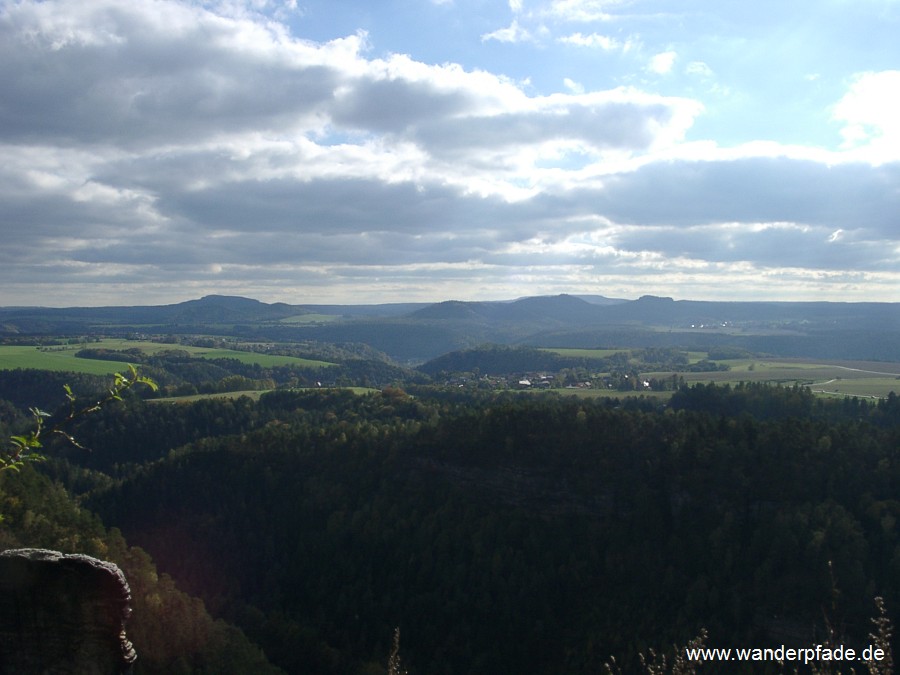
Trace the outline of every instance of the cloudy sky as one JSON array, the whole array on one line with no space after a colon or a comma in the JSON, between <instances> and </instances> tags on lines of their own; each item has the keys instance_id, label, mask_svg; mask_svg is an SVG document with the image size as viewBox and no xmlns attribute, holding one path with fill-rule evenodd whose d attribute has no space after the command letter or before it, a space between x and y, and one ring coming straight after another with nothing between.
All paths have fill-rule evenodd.
<instances>
[{"instance_id":1,"label":"cloudy sky","mask_svg":"<svg viewBox=\"0 0 900 675\"><path fill-rule=\"evenodd\" d=\"M0 305L163 304L214 293L237 294L268 301L344 303L492 299L569 292L635 298L646 293L686 299L900 300L900 0L140 0L0 0Z\"/></svg>"}]
</instances>

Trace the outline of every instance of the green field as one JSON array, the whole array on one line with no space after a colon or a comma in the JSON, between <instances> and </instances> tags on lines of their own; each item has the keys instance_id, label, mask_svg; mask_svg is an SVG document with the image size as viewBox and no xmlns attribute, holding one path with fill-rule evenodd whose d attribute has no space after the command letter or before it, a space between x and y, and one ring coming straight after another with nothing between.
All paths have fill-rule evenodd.
<instances>
[{"instance_id":1,"label":"green field","mask_svg":"<svg viewBox=\"0 0 900 675\"><path fill-rule=\"evenodd\" d=\"M319 325L333 323L342 320L342 317L337 315L321 314L311 313L287 317L279 320L280 323L295 325Z\"/></svg>"},{"instance_id":2,"label":"green field","mask_svg":"<svg viewBox=\"0 0 900 675\"><path fill-rule=\"evenodd\" d=\"M173 397L164 397L146 400L150 403L184 403L207 399L236 399L246 396L254 400L258 400L260 396L272 390L240 390L242 391L201 394ZM358 395L363 395L380 391L378 389L366 387L325 387L314 389L321 390L348 390ZM296 388L292 391L312 390L314 388Z\"/></svg>"},{"instance_id":3,"label":"green field","mask_svg":"<svg viewBox=\"0 0 900 675\"><path fill-rule=\"evenodd\" d=\"M787 386L799 385L810 387L813 392L824 395L853 396L879 398L887 396L891 391L900 392L900 364L894 363L852 362L815 362L804 360L779 359L775 360L743 360L718 361L730 366L731 370L722 372L680 373L686 383L715 383L762 382ZM657 373L643 373L645 377L671 377L671 372Z\"/></svg>"},{"instance_id":4,"label":"green field","mask_svg":"<svg viewBox=\"0 0 900 675\"><path fill-rule=\"evenodd\" d=\"M809 387L817 394L827 396L852 396L882 398L892 392L900 392L900 363L850 362L841 361L829 362L794 359L741 359L717 361L729 366L731 370L718 372L677 373L687 383L716 383L761 382L791 386L796 384ZM245 363L269 367L293 365L309 368L325 368L335 364L322 361L228 349L207 348L154 342L117 339L107 339L86 344L39 348L32 346L0 346L0 370L23 368L105 375L123 371L128 367L124 362L79 358L74 355L83 347L114 350L139 349L147 355L169 350L181 350L198 359L233 358ZM548 349L561 355L598 360L626 350L622 349ZM563 389L557 391L563 395L596 396L618 396L622 394L605 390L581 390ZM673 375L671 371L641 373L646 378L668 379ZM690 352L689 359L692 363L707 357L704 352Z\"/></svg>"},{"instance_id":5,"label":"green field","mask_svg":"<svg viewBox=\"0 0 900 675\"><path fill-rule=\"evenodd\" d=\"M234 358L244 363L270 367L289 365L311 368L323 368L335 365L327 362L288 356L264 354L237 350L207 348L142 341L107 339L82 345L74 345L62 347L49 347L41 349L33 346L0 346L0 370L20 368L29 368L103 375L121 371L126 367L124 362L79 358L74 355L83 348L118 350L139 349L146 354L154 354L168 350L180 350L189 353L192 357L202 359Z\"/></svg>"},{"instance_id":6,"label":"green field","mask_svg":"<svg viewBox=\"0 0 900 675\"><path fill-rule=\"evenodd\" d=\"M646 398L658 399L662 402L667 401L672 395L673 391L622 391L606 389L574 388L553 388L555 389L531 390L527 392L537 394L547 392L555 393L563 397L573 397L590 399L599 398L614 398L618 399L643 397Z\"/></svg>"},{"instance_id":7,"label":"green field","mask_svg":"<svg viewBox=\"0 0 900 675\"><path fill-rule=\"evenodd\" d=\"M240 391L201 394L173 397L163 397L146 400L150 403L186 403L208 399L237 399L245 396L257 401L262 394L272 390L242 390Z\"/></svg>"},{"instance_id":8,"label":"green field","mask_svg":"<svg viewBox=\"0 0 900 675\"><path fill-rule=\"evenodd\" d=\"M736 384L740 382L762 382L787 386L799 385L810 387L816 394L828 396L853 396L875 398L883 398L891 392L900 392L900 363L827 361L812 361L804 359L739 359L735 360L716 360L721 364L728 365L731 370L718 372L685 372L677 373L687 383L705 383ZM576 349L554 348L546 350L565 356L600 360L616 353L632 351L625 349ZM618 392L586 389L580 390L554 390L563 395L596 396L619 396ZM642 372L642 376L647 378L668 379L674 374L670 371ZM706 352L687 352L689 363L696 363L709 357Z\"/></svg>"},{"instance_id":9,"label":"green field","mask_svg":"<svg viewBox=\"0 0 900 675\"><path fill-rule=\"evenodd\" d=\"M104 361L77 358L73 356L79 347L57 351L41 351L35 346L0 346L0 370L8 370L20 368L82 373L98 375L106 375L127 370L126 364L122 362Z\"/></svg>"}]
</instances>

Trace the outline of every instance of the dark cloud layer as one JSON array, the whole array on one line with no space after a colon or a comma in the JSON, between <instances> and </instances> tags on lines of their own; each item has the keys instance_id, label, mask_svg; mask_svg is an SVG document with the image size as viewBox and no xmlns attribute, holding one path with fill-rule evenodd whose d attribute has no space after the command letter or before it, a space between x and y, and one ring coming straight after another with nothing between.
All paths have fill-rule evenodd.
<instances>
[{"instance_id":1,"label":"dark cloud layer","mask_svg":"<svg viewBox=\"0 0 900 675\"><path fill-rule=\"evenodd\" d=\"M540 96L500 75L448 65L429 65L405 56L368 57L364 34L318 44L296 38L282 25L248 11L226 15L176 0L0 2L0 214L0 283L27 303L48 284L91 295L82 305L154 290L158 295L230 288L286 300L283 289L328 288L328 299L356 298L364 287L402 297L404 278L417 298L557 291L608 292L598 282L638 295L691 279L696 297L721 295L725 285L781 277L783 296L802 295L824 276L860 275L883 296L899 279L900 162L874 160L863 154L687 144L683 137L703 108L697 101L621 87L610 91Z\"/></svg>"},{"instance_id":2,"label":"dark cloud layer","mask_svg":"<svg viewBox=\"0 0 900 675\"><path fill-rule=\"evenodd\" d=\"M875 166L860 163L831 166L815 162L785 158L751 157L727 161L688 161L656 163L608 180L602 192L602 208L613 220L637 224L662 225L668 224L691 225L724 222L788 222L819 225L837 228L862 228L877 232L886 237L895 235L900 204L900 191L891 187L900 185L900 163Z\"/></svg>"},{"instance_id":3,"label":"dark cloud layer","mask_svg":"<svg viewBox=\"0 0 900 675\"><path fill-rule=\"evenodd\" d=\"M452 154L457 151L511 147L555 141L582 141L587 147L598 151L610 148L645 149L655 141L656 128L667 125L672 116L672 110L665 105L655 104L605 102L590 106L574 103L561 110L550 110L540 115L527 112L517 112L423 124L415 133L416 140L435 152Z\"/></svg>"}]
</instances>

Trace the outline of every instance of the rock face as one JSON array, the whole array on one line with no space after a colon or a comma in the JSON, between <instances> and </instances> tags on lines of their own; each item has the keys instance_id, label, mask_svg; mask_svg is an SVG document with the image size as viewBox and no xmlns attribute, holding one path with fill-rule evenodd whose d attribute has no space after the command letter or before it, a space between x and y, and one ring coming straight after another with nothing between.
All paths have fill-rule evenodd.
<instances>
[{"instance_id":1,"label":"rock face","mask_svg":"<svg viewBox=\"0 0 900 675\"><path fill-rule=\"evenodd\" d=\"M125 633L125 623L130 615L130 590L124 575L116 565L83 555L69 555L42 549L13 549L0 553L0 671L3 675L28 673L102 675L127 673L136 659L136 654Z\"/></svg>"}]
</instances>

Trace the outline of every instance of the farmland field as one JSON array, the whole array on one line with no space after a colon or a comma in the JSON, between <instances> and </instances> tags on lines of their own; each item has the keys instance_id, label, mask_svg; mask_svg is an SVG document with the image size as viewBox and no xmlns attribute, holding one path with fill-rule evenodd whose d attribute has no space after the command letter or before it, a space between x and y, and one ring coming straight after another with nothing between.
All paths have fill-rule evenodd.
<instances>
[{"instance_id":1,"label":"farmland field","mask_svg":"<svg viewBox=\"0 0 900 675\"><path fill-rule=\"evenodd\" d=\"M687 384L698 383L736 384L740 382L762 382L787 386L799 385L808 387L817 394L835 396L853 396L877 398L885 397L891 392L900 392L900 363L884 362L813 361L806 359L747 359L729 360L716 359L716 363L727 365L730 370L709 372L683 372L677 373ZM616 353L633 351L626 349L576 349L554 348L546 350L565 356L600 360ZM618 393L607 390L558 390L560 394L587 396L612 396ZM641 372L647 378L668 379L673 375L672 371ZM688 362L693 364L709 357L705 352L687 352Z\"/></svg>"},{"instance_id":2,"label":"farmland field","mask_svg":"<svg viewBox=\"0 0 900 675\"><path fill-rule=\"evenodd\" d=\"M261 394L266 393L266 390L238 390L240 391L209 393L182 396L166 397L151 399L147 401L154 404L173 403L188 403L200 400L213 399L238 399L244 396L248 397L254 400L258 400Z\"/></svg>"},{"instance_id":3,"label":"farmland field","mask_svg":"<svg viewBox=\"0 0 900 675\"><path fill-rule=\"evenodd\" d=\"M242 390L238 391L200 394L183 396L167 397L148 399L149 403L182 403L208 399L236 399L246 396L254 400L258 400L261 395L266 393L272 390ZM378 392L379 390L375 388L365 387L328 387L318 388L317 386L316 390L348 390L358 395L363 395ZM301 391L305 388L294 388L293 391ZM311 390L314 388L307 388Z\"/></svg>"},{"instance_id":4,"label":"farmland field","mask_svg":"<svg viewBox=\"0 0 900 675\"><path fill-rule=\"evenodd\" d=\"M34 346L0 346L0 370L10 370L20 368L82 373L97 375L106 375L121 371L127 367L123 362L105 361L77 358L73 355L81 348L75 347L51 351L42 351Z\"/></svg>"},{"instance_id":5,"label":"farmland field","mask_svg":"<svg viewBox=\"0 0 900 675\"><path fill-rule=\"evenodd\" d=\"M739 382L763 382L788 386L799 385L810 387L817 394L829 394L842 396L883 397L892 391L900 392L900 364L877 362L816 362L804 360L754 360L745 359L718 361L731 367L729 371L716 372L681 373L686 383L707 382L735 384ZM662 377L671 376L671 372L661 373L644 373L648 377Z\"/></svg>"},{"instance_id":6,"label":"farmland field","mask_svg":"<svg viewBox=\"0 0 900 675\"><path fill-rule=\"evenodd\" d=\"M295 325L319 325L337 322L342 320L341 316L325 314L310 313L288 317L279 320L279 323Z\"/></svg>"},{"instance_id":7,"label":"farmland field","mask_svg":"<svg viewBox=\"0 0 900 675\"><path fill-rule=\"evenodd\" d=\"M195 358L213 359L224 358L233 358L248 364L256 364L266 367L271 367L285 365L296 365L306 367L326 367L334 365L323 361L312 360L289 356L265 354L238 350L177 345L153 342L108 339L89 345L92 347L119 350L137 348L145 353L152 354L174 349L185 351Z\"/></svg>"},{"instance_id":8,"label":"farmland field","mask_svg":"<svg viewBox=\"0 0 900 675\"><path fill-rule=\"evenodd\" d=\"M83 345L73 345L39 348L32 346L0 346L0 370L20 368L30 368L102 375L122 371L125 362L99 360L76 357L76 353L83 348L116 350L139 349L147 355L175 349L189 353L194 358L205 359L234 358L244 363L270 367L289 365L314 368L330 367L331 363L288 356L265 354L227 349L208 348L152 342L115 339L107 339Z\"/></svg>"}]
</instances>

